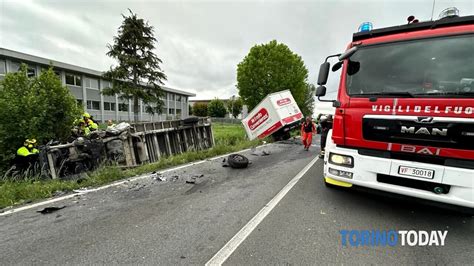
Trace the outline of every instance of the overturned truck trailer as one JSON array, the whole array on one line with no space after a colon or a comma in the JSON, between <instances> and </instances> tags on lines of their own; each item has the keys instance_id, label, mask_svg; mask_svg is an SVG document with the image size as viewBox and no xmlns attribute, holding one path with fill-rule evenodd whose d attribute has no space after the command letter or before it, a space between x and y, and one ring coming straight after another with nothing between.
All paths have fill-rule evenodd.
<instances>
[{"instance_id":1,"label":"overturned truck trailer","mask_svg":"<svg viewBox=\"0 0 474 266\"><path fill-rule=\"evenodd\" d=\"M133 124L130 128L122 132L115 134L108 133L101 137L87 139L81 138L70 143L51 146L47 146L43 158L44 163L47 167L47 175L54 179L78 174L95 168L104 162L114 163L126 167L132 167L143 164L158 161L163 157L182 153L188 151L204 150L214 146L214 139L210 119L191 117L183 120L142 123Z\"/></svg>"}]
</instances>

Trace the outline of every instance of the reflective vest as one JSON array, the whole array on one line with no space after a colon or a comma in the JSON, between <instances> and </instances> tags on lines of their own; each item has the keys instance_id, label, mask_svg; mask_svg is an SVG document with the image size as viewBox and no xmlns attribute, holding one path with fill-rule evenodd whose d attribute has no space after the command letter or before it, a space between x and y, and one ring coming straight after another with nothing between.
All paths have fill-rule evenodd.
<instances>
[{"instance_id":1,"label":"reflective vest","mask_svg":"<svg viewBox=\"0 0 474 266\"><path fill-rule=\"evenodd\" d=\"M24 156L24 157L35 154L38 154L39 152L36 148L32 148L31 151L27 148L27 147L24 146L20 147L17 151L17 155L20 156Z\"/></svg>"},{"instance_id":2,"label":"reflective vest","mask_svg":"<svg viewBox=\"0 0 474 266\"><path fill-rule=\"evenodd\" d=\"M96 130L98 129L98 125L95 123L90 119L89 119L87 123L87 127L92 131Z\"/></svg>"}]
</instances>

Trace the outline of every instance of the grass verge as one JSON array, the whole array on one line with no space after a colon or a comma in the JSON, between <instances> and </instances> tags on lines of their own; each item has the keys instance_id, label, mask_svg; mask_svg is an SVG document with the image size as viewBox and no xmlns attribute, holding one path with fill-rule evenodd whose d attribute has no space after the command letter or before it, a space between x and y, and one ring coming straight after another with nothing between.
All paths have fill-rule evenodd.
<instances>
[{"instance_id":1,"label":"grass verge","mask_svg":"<svg viewBox=\"0 0 474 266\"><path fill-rule=\"evenodd\" d=\"M164 158L157 162L144 165L131 169L125 170L112 166L104 166L93 172L89 173L89 177L81 182L61 180L44 180L6 181L0 182L0 209L10 206L32 202L36 200L52 197L58 191L62 191L66 192L83 187L96 187L122 179L187 163L238 151L244 149L260 144L260 140L249 141L246 137L245 132L241 125L229 124L215 124L213 129L216 145L210 149L198 152L194 151Z\"/></svg>"}]
</instances>

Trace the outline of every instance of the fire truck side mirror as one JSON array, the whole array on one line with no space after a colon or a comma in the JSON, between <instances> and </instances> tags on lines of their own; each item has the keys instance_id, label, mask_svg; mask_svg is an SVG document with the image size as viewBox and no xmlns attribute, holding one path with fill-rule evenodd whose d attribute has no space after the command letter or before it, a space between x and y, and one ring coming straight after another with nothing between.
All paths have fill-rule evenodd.
<instances>
[{"instance_id":1,"label":"fire truck side mirror","mask_svg":"<svg viewBox=\"0 0 474 266\"><path fill-rule=\"evenodd\" d=\"M330 66L330 63L328 62L323 62L325 63L321 64L319 72L318 80L317 84L320 85L325 85L327 82ZM318 90L320 88L319 86Z\"/></svg>"},{"instance_id":2,"label":"fire truck side mirror","mask_svg":"<svg viewBox=\"0 0 474 266\"><path fill-rule=\"evenodd\" d=\"M342 67L343 63L344 62L340 61L338 62L335 64L334 64L332 68L331 67L332 72L336 72L338 70Z\"/></svg>"},{"instance_id":3,"label":"fire truck side mirror","mask_svg":"<svg viewBox=\"0 0 474 266\"><path fill-rule=\"evenodd\" d=\"M317 97L321 97L326 95L326 87L322 85L318 87L317 87L316 91L316 95Z\"/></svg>"}]
</instances>

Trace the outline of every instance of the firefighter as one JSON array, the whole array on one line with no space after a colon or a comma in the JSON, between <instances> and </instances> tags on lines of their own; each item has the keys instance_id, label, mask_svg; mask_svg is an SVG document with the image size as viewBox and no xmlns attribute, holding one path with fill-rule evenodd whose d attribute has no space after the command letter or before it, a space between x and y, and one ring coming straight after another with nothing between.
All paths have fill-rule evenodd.
<instances>
[{"instance_id":1,"label":"firefighter","mask_svg":"<svg viewBox=\"0 0 474 266\"><path fill-rule=\"evenodd\" d=\"M36 139L26 139L22 147L20 147L17 151L17 155L23 157L25 157L38 154L39 152L36 148Z\"/></svg>"},{"instance_id":2,"label":"firefighter","mask_svg":"<svg viewBox=\"0 0 474 266\"><path fill-rule=\"evenodd\" d=\"M16 169L20 171L24 171L28 169L37 163L39 157L39 151L36 147L36 140L34 139L26 139L23 144L23 146L18 149L16 155L17 155L14 160L13 163L14 164Z\"/></svg>"},{"instance_id":3,"label":"firefighter","mask_svg":"<svg viewBox=\"0 0 474 266\"><path fill-rule=\"evenodd\" d=\"M86 112L86 113L83 114L83 120L85 123L86 127L88 127L89 131L93 131L98 130L98 126L93 120L90 114Z\"/></svg>"},{"instance_id":4,"label":"firefighter","mask_svg":"<svg viewBox=\"0 0 474 266\"><path fill-rule=\"evenodd\" d=\"M311 146L312 141L312 137L316 132L316 127L314 123L311 118L311 116L307 116L305 121L303 124L302 122L301 133L302 140L304 147L305 150L308 151L310 146Z\"/></svg>"},{"instance_id":5,"label":"firefighter","mask_svg":"<svg viewBox=\"0 0 474 266\"><path fill-rule=\"evenodd\" d=\"M325 149L327 137L327 135L330 129L332 129L332 125L333 121L332 119L332 115L328 115L327 117L321 117L321 152L319 157L322 158L324 157L325 153Z\"/></svg>"},{"instance_id":6,"label":"firefighter","mask_svg":"<svg viewBox=\"0 0 474 266\"><path fill-rule=\"evenodd\" d=\"M107 129L113 129L116 125L112 120L108 120L107 123Z\"/></svg>"}]
</instances>

